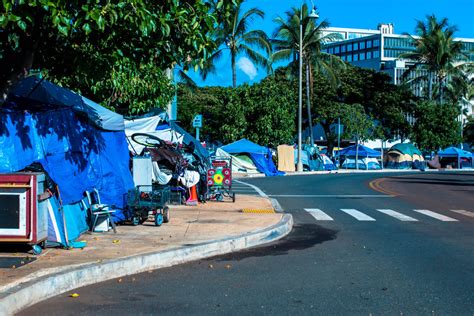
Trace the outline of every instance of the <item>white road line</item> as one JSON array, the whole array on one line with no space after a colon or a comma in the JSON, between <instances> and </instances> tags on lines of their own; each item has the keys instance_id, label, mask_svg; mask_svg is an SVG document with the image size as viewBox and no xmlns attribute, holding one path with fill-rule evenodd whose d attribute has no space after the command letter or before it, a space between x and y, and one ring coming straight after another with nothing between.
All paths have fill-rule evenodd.
<instances>
[{"instance_id":1,"label":"white road line","mask_svg":"<svg viewBox=\"0 0 474 316\"><path fill-rule=\"evenodd\" d=\"M433 212L429 210L414 210L414 211L431 217L437 219L441 221L458 221L458 220Z\"/></svg>"},{"instance_id":2,"label":"white road line","mask_svg":"<svg viewBox=\"0 0 474 316\"><path fill-rule=\"evenodd\" d=\"M470 217L474 218L474 212L470 212L465 210L450 210L450 211L460 214Z\"/></svg>"},{"instance_id":3,"label":"white road line","mask_svg":"<svg viewBox=\"0 0 474 316\"><path fill-rule=\"evenodd\" d=\"M256 191L257 191L258 194L263 197L268 197L261 189L256 186L237 180L232 180L235 182L241 184L246 185L252 188Z\"/></svg>"},{"instance_id":4,"label":"white road line","mask_svg":"<svg viewBox=\"0 0 474 316\"><path fill-rule=\"evenodd\" d=\"M333 221L333 218L328 215L319 209L305 209L305 211L306 211L317 220L322 221Z\"/></svg>"},{"instance_id":5,"label":"white road line","mask_svg":"<svg viewBox=\"0 0 474 316\"><path fill-rule=\"evenodd\" d=\"M397 212L390 209L377 209L377 211L393 217L401 221L419 221L416 219L411 217Z\"/></svg>"},{"instance_id":6,"label":"white road line","mask_svg":"<svg viewBox=\"0 0 474 316\"><path fill-rule=\"evenodd\" d=\"M387 195L270 195L268 196L275 197L298 198L392 198L395 196Z\"/></svg>"},{"instance_id":7,"label":"white road line","mask_svg":"<svg viewBox=\"0 0 474 316\"><path fill-rule=\"evenodd\" d=\"M360 221L375 221L375 219L355 209L342 209L340 210L355 218Z\"/></svg>"}]
</instances>

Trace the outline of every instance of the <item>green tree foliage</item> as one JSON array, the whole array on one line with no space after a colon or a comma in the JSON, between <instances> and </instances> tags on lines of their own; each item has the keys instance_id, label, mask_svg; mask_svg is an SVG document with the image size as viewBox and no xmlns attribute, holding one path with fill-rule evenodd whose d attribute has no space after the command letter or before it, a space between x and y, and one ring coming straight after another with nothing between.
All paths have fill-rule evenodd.
<instances>
[{"instance_id":1,"label":"green tree foliage","mask_svg":"<svg viewBox=\"0 0 474 316\"><path fill-rule=\"evenodd\" d=\"M221 18L218 26L213 33L213 37L218 47L218 48L210 57L206 62L200 74L205 79L209 73L213 73L216 71L215 64L223 55L225 51L229 51L231 57L232 77L233 88L237 86L236 67L236 59L238 55L242 54L248 57L255 64L269 70L270 67L268 57L262 54L261 50L268 55L271 53L271 47L267 35L261 30L249 30L251 24L258 18L264 18L264 12L256 8L243 12L241 5L243 1L235 1L222 7L217 6L217 11Z\"/></svg>"},{"instance_id":2,"label":"green tree foliage","mask_svg":"<svg viewBox=\"0 0 474 316\"><path fill-rule=\"evenodd\" d=\"M461 128L460 124L457 120L460 114L459 106L445 103L436 105L433 101L423 101L418 104L415 112L416 122L413 128L410 138L413 141L422 149L432 151L436 151L452 145L459 144L461 140Z\"/></svg>"},{"instance_id":3,"label":"green tree foliage","mask_svg":"<svg viewBox=\"0 0 474 316\"><path fill-rule=\"evenodd\" d=\"M450 25L447 18L439 20L433 15L426 17L426 21L417 21L416 30L416 37L409 35L415 44L416 50L402 54L401 57L416 61L420 66L415 65L411 68L416 71L421 70L414 80L419 81L428 82L428 98L431 100L435 99L439 102L443 102L443 96L448 84L448 80L456 78L462 78L461 83L465 81L467 73L472 71L472 63L468 62L468 55L462 52L463 43L460 41L455 41L454 35L457 30L456 26ZM409 71L405 73L408 75Z\"/></svg>"},{"instance_id":4,"label":"green tree foliage","mask_svg":"<svg viewBox=\"0 0 474 316\"><path fill-rule=\"evenodd\" d=\"M463 141L471 145L472 146L474 146L474 118L473 116L469 116L466 125L464 126L463 133Z\"/></svg>"},{"instance_id":5,"label":"green tree foliage","mask_svg":"<svg viewBox=\"0 0 474 316\"><path fill-rule=\"evenodd\" d=\"M123 108L130 104L130 111L135 112L145 109L141 96L147 94L154 96L158 95L156 88L166 97L170 83L163 79L163 69L171 68L174 63L198 67L203 66L205 59L210 56L216 47L209 34L216 24L215 15L209 3L197 0L171 1L120 0L100 1L87 0L82 2L35 0L6 0L1 3L0 18L0 87L3 94L7 93L10 86L27 74L30 69L41 69L51 79L57 82L70 84L70 87L94 99L106 100L106 103ZM164 105L169 98L162 97L149 102L155 105ZM139 104L134 105L136 99Z\"/></svg>"},{"instance_id":6,"label":"green tree foliage","mask_svg":"<svg viewBox=\"0 0 474 316\"><path fill-rule=\"evenodd\" d=\"M296 85L278 73L268 77L258 84L241 86L236 88L213 87L199 88L193 90L181 84L178 91L179 109L179 115L185 127L192 128L192 118L195 114L202 113L204 117L203 137L209 141L219 141L225 143L229 143L244 137L261 145L291 143L295 132L296 94Z\"/></svg>"},{"instance_id":7,"label":"green tree foliage","mask_svg":"<svg viewBox=\"0 0 474 316\"><path fill-rule=\"evenodd\" d=\"M362 105L365 112L376 122L371 132L371 137L375 138L392 139L398 137L407 137L411 128L406 119L406 114L414 111L414 98L407 88L402 86L396 86L390 83L390 79L386 74L347 65L345 69L340 69L335 72L339 79L339 86L334 86L328 77L320 74L315 74L314 87L315 91L313 104L317 104L313 110L315 114L314 120L321 124L327 136L329 150L332 150L337 135L333 134L330 127L340 118L342 122L351 122L352 105L357 104Z\"/></svg>"},{"instance_id":8,"label":"green tree foliage","mask_svg":"<svg viewBox=\"0 0 474 316\"><path fill-rule=\"evenodd\" d=\"M313 93L313 69L329 78L334 85L336 84L335 70L339 68L343 68L345 65L339 57L320 51L323 45L336 40L341 39L341 35L336 33L324 34L324 30L329 27L329 23L326 19L317 24L317 19L309 17L307 4L303 4L301 8L294 8L286 13L286 17L278 17L273 21L278 25L273 34L272 42L274 49L272 56L272 62L284 61L291 60L290 65L287 69L292 76L297 77L299 69L300 49L300 23L303 31L302 42L302 57L303 67L306 72L306 107L308 115L308 128L312 131L312 121L311 106L311 101ZM312 132L311 131L311 143L314 143Z\"/></svg>"}]
</instances>

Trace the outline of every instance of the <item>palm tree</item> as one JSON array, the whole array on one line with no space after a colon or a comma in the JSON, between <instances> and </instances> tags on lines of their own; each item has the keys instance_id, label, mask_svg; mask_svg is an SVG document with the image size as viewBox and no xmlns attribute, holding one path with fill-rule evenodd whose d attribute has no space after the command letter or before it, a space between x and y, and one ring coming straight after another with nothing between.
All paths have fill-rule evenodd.
<instances>
[{"instance_id":1,"label":"palm tree","mask_svg":"<svg viewBox=\"0 0 474 316\"><path fill-rule=\"evenodd\" d=\"M405 72L405 78L409 75L413 69L418 69L417 74L409 81L428 82L428 98L433 100L433 96L437 96L440 103L443 101L443 95L446 89L448 80L456 77L460 78L463 77L467 68L472 67L472 63L468 62L468 55L462 52L463 44L462 42L454 40L454 34L457 30L456 26L450 25L447 18L438 20L435 15L429 15L425 21L417 21L416 28L416 36L409 35L415 45L415 50L400 55L400 57L415 61L415 65Z\"/></svg>"},{"instance_id":2,"label":"palm tree","mask_svg":"<svg viewBox=\"0 0 474 316\"><path fill-rule=\"evenodd\" d=\"M312 129L312 120L310 99L310 93L312 96L313 78L313 69L326 75L330 78L333 83L337 82L335 74L333 70L337 68L345 65L339 57L321 51L321 49L324 44L341 39L341 35L336 33L326 34L323 32L329 25L328 21L324 20L319 23L308 16L308 8L305 3L301 8L292 8L292 10L287 12L285 18L281 17L277 17L274 21L278 26L273 35L272 43L274 48L274 52L271 58L272 62L287 60L291 60L290 67L293 75L297 73L298 65L299 61L300 37L299 31L301 22L303 29L303 43L302 47L303 55L302 57L306 72L306 83L307 107L311 144L314 144Z\"/></svg>"},{"instance_id":3,"label":"palm tree","mask_svg":"<svg viewBox=\"0 0 474 316\"><path fill-rule=\"evenodd\" d=\"M226 50L230 51L232 72L232 79L233 87L237 86L236 67L236 59L238 55L242 54L249 58L255 65L264 67L268 71L270 68L268 58L262 54L262 50L269 56L271 52L271 44L265 32L261 30L249 30L251 24L257 18L264 18L264 12L255 7L243 13L241 7L242 1L237 1L236 5L232 6L231 18L223 19L213 35L217 43L218 50L212 54L206 62L201 72L201 76L205 79L209 73L215 73L216 69L215 64L223 55Z\"/></svg>"}]
</instances>

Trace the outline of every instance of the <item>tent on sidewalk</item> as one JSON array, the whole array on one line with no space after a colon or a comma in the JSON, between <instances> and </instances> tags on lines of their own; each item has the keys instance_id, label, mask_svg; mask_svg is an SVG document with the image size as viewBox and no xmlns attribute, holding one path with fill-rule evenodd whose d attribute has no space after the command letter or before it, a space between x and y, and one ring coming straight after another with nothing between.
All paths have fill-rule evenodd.
<instances>
[{"instance_id":1,"label":"tent on sidewalk","mask_svg":"<svg viewBox=\"0 0 474 316\"><path fill-rule=\"evenodd\" d=\"M272 160L272 154L269 148L258 145L244 138L233 143L224 146L220 148L220 149L229 154L235 156L239 154L248 154L252 161L255 165L258 171L263 173L267 176L275 176L284 175L284 172L278 171L274 164Z\"/></svg>"},{"instance_id":2,"label":"tent on sidewalk","mask_svg":"<svg viewBox=\"0 0 474 316\"><path fill-rule=\"evenodd\" d=\"M457 169L464 168L472 168L472 158L473 154L471 152L467 151L454 147L450 147L438 152L438 155L441 159L441 165L451 164L455 164L453 166L459 168Z\"/></svg>"},{"instance_id":3,"label":"tent on sidewalk","mask_svg":"<svg viewBox=\"0 0 474 316\"><path fill-rule=\"evenodd\" d=\"M365 146L358 144L360 145L353 145L345 148L339 151L339 156L344 157L344 160L341 167L345 169L359 169L372 170L381 169L380 163L376 160L382 156L381 152L377 151Z\"/></svg>"},{"instance_id":4,"label":"tent on sidewalk","mask_svg":"<svg viewBox=\"0 0 474 316\"><path fill-rule=\"evenodd\" d=\"M58 187L61 205L60 210L66 214L67 230L73 225L67 225L74 220L77 224L78 233L66 230L65 235L75 236L87 229L85 222L86 212L79 206L84 198L84 191L98 190L103 203L116 206L117 210L114 214L114 219L118 221L124 219L121 209L124 205L124 197L129 189L133 188L133 182L129 169L129 157L122 116L110 111L71 91L35 77L28 77L13 88L0 108L0 172L16 172L24 169L37 162Z\"/></svg>"},{"instance_id":5,"label":"tent on sidewalk","mask_svg":"<svg viewBox=\"0 0 474 316\"><path fill-rule=\"evenodd\" d=\"M411 143L400 143L391 147L388 152L384 157L385 161L385 167L393 169L411 169L424 162L424 159L420 150Z\"/></svg>"}]
</instances>

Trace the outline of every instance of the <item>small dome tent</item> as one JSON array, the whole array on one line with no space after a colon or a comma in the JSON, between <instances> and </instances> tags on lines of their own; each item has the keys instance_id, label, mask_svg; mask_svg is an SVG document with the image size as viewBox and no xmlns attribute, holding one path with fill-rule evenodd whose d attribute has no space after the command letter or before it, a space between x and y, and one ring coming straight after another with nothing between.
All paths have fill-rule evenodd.
<instances>
[{"instance_id":1,"label":"small dome tent","mask_svg":"<svg viewBox=\"0 0 474 316\"><path fill-rule=\"evenodd\" d=\"M415 147L412 143L401 143L395 145L390 148L385 158L385 167L393 169L412 169L415 162L423 162L424 160L423 156L419 149Z\"/></svg>"}]
</instances>

